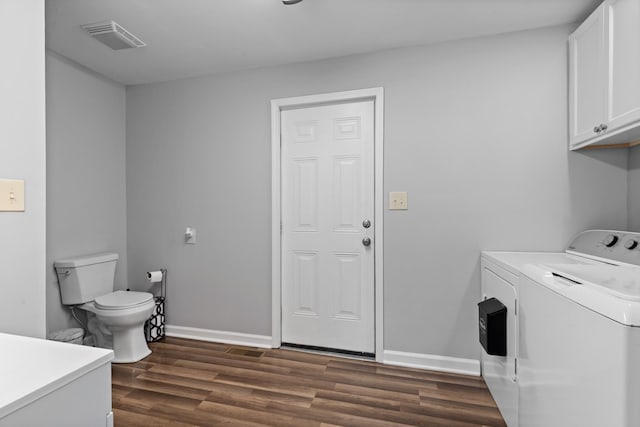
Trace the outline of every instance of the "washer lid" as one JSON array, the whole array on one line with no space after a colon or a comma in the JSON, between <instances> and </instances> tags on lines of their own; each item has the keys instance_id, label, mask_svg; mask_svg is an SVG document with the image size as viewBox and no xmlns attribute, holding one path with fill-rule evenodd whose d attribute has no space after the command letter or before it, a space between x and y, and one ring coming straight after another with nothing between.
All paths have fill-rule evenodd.
<instances>
[{"instance_id":1,"label":"washer lid","mask_svg":"<svg viewBox=\"0 0 640 427\"><path fill-rule=\"evenodd\" d=\"M95 304L96 308L103 309L119 309L130 308L144 304L153 299L153 295L146 292L124 291L120 290L95 298Z\"/></svg>"},{"instance_id":2,"label":"washer lid","mask_svg":"<svg viewBox=\"0 0 640 427\"><path fill-rule=\"evenodd\" d=\"M640 301L640 268L628 266L600 265L576 265L562 264L560 265L550 265L551 271L555 274L588 286L597 286L599 290L610 294L622 299L634 301Z\"/></svg>"},{"instance_id":3,"label":"washer lid","mask_svg":"<svg viewBox=\"0 0 640 427\"><path fill-rule=\"evenodd\" d=\"M523 267L523 280L519 285L521 290L529 285L527 279L549 289L553 292L570 300L594 312L627 326L640 327L640 273L640 267L606 265L594 266L545 265L534 265L530 264Z\"/></svg>"}]
</instances>

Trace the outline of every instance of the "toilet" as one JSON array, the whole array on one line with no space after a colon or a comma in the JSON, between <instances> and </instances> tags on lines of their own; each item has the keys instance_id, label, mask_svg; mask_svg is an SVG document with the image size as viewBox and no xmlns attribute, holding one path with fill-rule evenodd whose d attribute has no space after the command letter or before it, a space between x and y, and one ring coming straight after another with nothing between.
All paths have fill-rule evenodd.
<instances>
[{"instance_id":1,"label":"toilet","mask_svg":"<svg viewBox=\"0 0 640 427\"><path fill-rule=\"evenodd\" d=\"M54 265L60 286L62 303L95 314L97 319L112 335L114 355L113 363L131 363L141 360L152 352L148 347L144 334L144 323L151 315L155 305L152 293L114 290L114 283L116 266L119 256L115 253L103 253L56 261Z\"/></svg>"}]
</instances>

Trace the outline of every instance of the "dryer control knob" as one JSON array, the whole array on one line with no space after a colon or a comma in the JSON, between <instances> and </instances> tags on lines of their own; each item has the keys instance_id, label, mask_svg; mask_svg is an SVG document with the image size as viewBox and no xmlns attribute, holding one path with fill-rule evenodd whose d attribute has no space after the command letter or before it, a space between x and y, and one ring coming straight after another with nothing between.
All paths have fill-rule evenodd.
<instances>
[{"instance_id":1,"label":"dryer control knob","mask_svg":"<svg viewBox=\"0 0 640 427\"><path fill-rule=\"evenodd\" d=\"M606 237L603 242L606 247L611 247L615 245L618 241L618 237L615 235L611 234Z\"/></svg>"},{"instance_id":2,"label":"dryer control knob","mask_svg":"<svg viewBox=\"0 0 640 427\"><path fill-rule=\"evenodd\" d=\"M627 241L626 240L624 247L627 249L631 250L635 249L638 245L638 241L634 240L635 239L631 239Z\"/></svg>"}]
</instances>

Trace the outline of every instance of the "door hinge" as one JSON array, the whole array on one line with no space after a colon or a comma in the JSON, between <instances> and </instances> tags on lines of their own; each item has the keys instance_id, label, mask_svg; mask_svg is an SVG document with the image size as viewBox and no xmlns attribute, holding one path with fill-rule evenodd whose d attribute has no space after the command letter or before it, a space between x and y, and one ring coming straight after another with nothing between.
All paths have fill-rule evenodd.
<instances>
[{"instance_id":1,"label":"door hinge","mask_svg":"<svg viewBox=\"0 0 640 427\"><path fill-rule=\"evenodd\" d=\"M517 316L518 312L518 301L519 300L515 299L515 309L514 307L515 314L513 315Z\"/></svg>"}]
</instances>

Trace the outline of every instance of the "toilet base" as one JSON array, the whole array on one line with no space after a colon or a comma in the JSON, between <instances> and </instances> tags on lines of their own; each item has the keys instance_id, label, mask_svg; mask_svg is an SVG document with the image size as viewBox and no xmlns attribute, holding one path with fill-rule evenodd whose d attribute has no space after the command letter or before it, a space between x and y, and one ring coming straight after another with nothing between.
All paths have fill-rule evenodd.
<instances>
[{"instance_id":1,"label":"toilet base","mask_svg":"<svg viewBox=\"0 0 640 427\"><path fill-rule=\"evenodd\" d=\"M148 356L151 352L146 341L143 328L129 328L121 329L112 327L110 328L113 338L113 342L114 358L111 363L134 363Z\"/></svg>"},{"instance_id":2,"label":"toilet base","mask_svg":"<svg viewBox=\"0 0 640 427\"><path fill-rule=\"evenodd\" d=\"M144 332L144 323L150 316L155 306L154 301L149 294L149 300L144 305L121 309L111 310L97 309L93 301L80 306L80 308L95 314L100 327L105 329L112 339L111 346L114 352L114 358L111 363L134 363L148 356L151 352L147 344Z\"/></svg>"}]
</instances>

